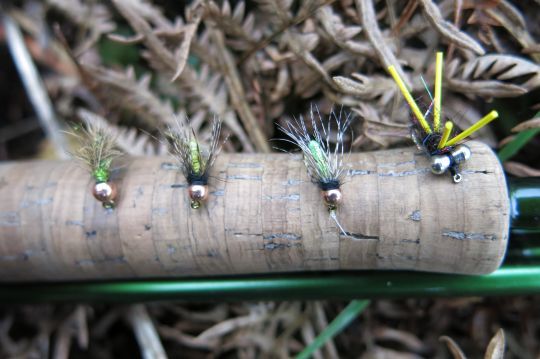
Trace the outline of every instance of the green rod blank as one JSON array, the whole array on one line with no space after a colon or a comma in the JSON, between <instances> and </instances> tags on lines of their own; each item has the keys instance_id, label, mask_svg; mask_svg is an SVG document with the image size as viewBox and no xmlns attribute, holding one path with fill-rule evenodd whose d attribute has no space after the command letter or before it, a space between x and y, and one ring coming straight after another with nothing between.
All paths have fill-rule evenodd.
<instances>
[{"instance_id":1,"label":"green rod blank","mask_svg":"<svg viewBox=\"0 0 540 359\"><path fill-rule=\"evenodd\" d=\"M353 299L388 298L464 296L484 296L540 293L540 266L506 266L489 275L481 276L450 275L412 272L340 272L305 274L284 274L268 276L228 277L220 279L210 278L196 278L176 280L150 280L106 282L5 284L0 287L0 302L7 303L65 301L100 302L132 302L165 300L192 301L284 300Z\"/></svg>"}]
</instances>

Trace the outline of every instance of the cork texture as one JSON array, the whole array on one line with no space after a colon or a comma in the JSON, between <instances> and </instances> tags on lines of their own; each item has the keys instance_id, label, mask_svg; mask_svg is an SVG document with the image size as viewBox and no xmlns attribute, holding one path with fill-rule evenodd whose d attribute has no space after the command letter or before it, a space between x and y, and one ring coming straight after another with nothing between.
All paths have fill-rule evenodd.
<instances>
[{"instance_id":1,"label":"cork texture","mask_svg":"<svg viewBox=\"0 0 540 359\"><path fill-rule=\"evenodd\" d=\"M0 281L57 281L61 280L201 276L279 272L370 269L427 271L469 274L483 274L495 271L505 255L509 229L509 202L504 174L497 158L486 145L469 141L474 156L462 167L463 181L456 185L449 175L437 176L430 174L428 159L414 148L365 153L353 153L348 156L346 166L349 173L342 186L344 201L338 212L338 218L349 235L341 235L323 204L319 188L309 180L300 155L274 154L270 155L222 154L213 168L208 202L198 210L191 210L185 181L172 158L124 158L112 178L118 185L120 193L116 210L106 211L91 195L92 178L74 161L7 162L0 165Z\"/></svg>"}]
</instances>

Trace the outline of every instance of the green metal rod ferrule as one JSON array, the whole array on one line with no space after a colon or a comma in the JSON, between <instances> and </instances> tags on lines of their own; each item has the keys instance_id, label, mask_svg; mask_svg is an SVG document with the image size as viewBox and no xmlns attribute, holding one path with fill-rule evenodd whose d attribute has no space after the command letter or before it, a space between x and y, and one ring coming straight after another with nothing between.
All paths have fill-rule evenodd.
<instances>
[{"instance_id":1,"label":"green metal rod ferrule","mask_svg":"<svg viewBox=\"0 0 540 359\"><path fill-rule=\"evenodd\" d=\"M536 177L528 178L507 178L509 191L510 207L511 212L510 217L510 239L505 261L507 263L535 264L540 266L540 178Z\"/></svg>"},{"instance_id":2,"label":"green metal rod ferrule","mask_svg":"<svg viewBox=\"0 0 540 359\"><path fill-rule=\"evenodd\" d=\"M513 236L517 235L521 236L525 235L529 237L540 238L540 177L532 177L530 178L509 178L508 183L510 200L511 214L511 232Z\"/></svg>"}]
</instances>

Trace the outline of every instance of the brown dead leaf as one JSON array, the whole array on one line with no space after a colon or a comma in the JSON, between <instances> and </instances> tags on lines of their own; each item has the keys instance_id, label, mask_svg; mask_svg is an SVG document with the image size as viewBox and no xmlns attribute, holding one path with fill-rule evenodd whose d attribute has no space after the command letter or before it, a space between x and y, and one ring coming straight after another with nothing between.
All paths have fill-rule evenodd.
<instances>
[{"instance_id":1,"label":"brown dead leaf","mask_svg":"<svg viewBox=\"0 0 540 359\"><path fill-rule=\"evenodd\" d=\"M385 40L379 27L375 13L374 4L369 0L356 0L356 6L359 13L366 36L373 47L382 66L386 68L391 65L394 65L397 72L404 81L406 85L410 87L410 83L396 57Z\"/></svg>"},{"instance_id":2,"label":"brown dead leaf","mask_svg":"<svg viewBox=\"0 0 540 359\"><path fill-rule=\"evenodd\" d=\"M499 141L497 145L497 148L501 148L508 143L512 141L515 137L515 135L510 135L512 136L508 136Z\"/></svg>"},{"instance_id":3,"label":"brown dead leaf","mask_svg":"<svg viewBox=\"0 0 540 359\"><path fill-rule=\"evenodd\" d=\"M421 0L419 1L423 8L425 16L432 25L436 28L440 35L450 42L472 51L479 55L483 55L485 51L479 43L453 25L452 23L448 22L443 18L439 7L430 0Z\"/></svg>"},{"instance_id":4,"label":"brown dead leaf","mask_svg":"<svg viewBox=\"0 0 540 359\"><path fill-rule=\"evenodd\" d=\"M532 119L521 123L513 128L512 128L511 132L512 132L516 133L535 128L540 128L540 117L537 117Z\"/></svg>"},{"instance_id":5,"label":"brown dead leaf","mask_svg":"<svg viewBox=\"0 0 540 359\"><path fill-rule=\"evenodd\" d=\"M258 315L252 314L252 315L230 319L221 322L207 329L203 332L198 335L196 339L203 340L211 340L214 338L220 337L241 327L249 326L265 320L268 317L264 314Z\"/></svg>"},{"instance_id":6,"label":"brown dead leaf","mask_svg":"<svg viewBox=\"0 0 540 359\"><path fill-rule=\"evenodd\" d=\"M516 162L510 161L505 161L503 164L504 169L508 173L518 177L540 177L540 170L538 169L532 168L524 164Z\"/></svg>"},{"instance_id":7,"label":"brown dead leaf","mask_svg":"<svg viewBox=\"0 0 540 359\"><path fill-rule=\"evenodd\" d=\"M462 8L465 9L479 9L484 10L492 8L498 6L501 1L502 0L466 0L462 1Z\"/></svg>"},{"instance_id":8,"label":"brown dead leaf","mask_svg":"<svg viewBox=\"0 0 540 359\"><path fill-rule=\"evenodd\" d=\"M385 97L385 101L381 101L381 104L386 104L395 92L395 85L388 77L368 76L357 73L353 73L350 78L342 76L336 76L332 78L339 90L346 94L358 97L362 99L372 100L381 97Z\"/></svg>"},{"instance_id":9,"label":"brown dead leaf","mask_svg":"<svg viewBox=\"0 0 540 359\"><path fill-rule=\"evenodd\" d=\"M520 95L540 86L540 66L523 58L511 55L504 55L496 54L490 55L482 56L461 64L456 60L451 61L447 67L447 74L448 84L451 89L482 96L505 97L511 97Z\"/></svg>"},{"instance_id":10,"label":"brown dead leaf","mask_svg":"<svg viewBox=\"0 0 540 359\"><path fill-rule=\"evenodd\" d=\"M420 353L426 350L426 346L422 342L420 339L413 334L409 332L386 327L380 327L374 331L373 335L376 340L393 341L399 343L405 347L409 350L415 352Z\"/></svg>"},{"instance_id":11,"label":"brown dead leaf","mask_svg":"<svg viewBox=\"0 0 540 359\"><path fill-rule=\"evenodd\" d=\"M201 10L193 12L196 14L193 17L192 22L186 25L184 33L184 38L181 45L177 50L175 56L177 61L177 65L176 70L174 74L171 79L171 83L172 82L176 81L181 74L184 69L186 65L189 54L190 48L193 38L196 33L198 27L202 17Z\"/></svg>"},{"instance_id":12,"label":"brown dead leaf","mask_svg":"<svg viewBox=\"0 0 540 359\"><path fill-rule=\"evenodd\" d=\"M206 15L216 22L217 26L233 39L228 43L237 50L245 50L255 44L261 38L261 32L255 26L255 15L251 12L246 13L245 1L238 1L232 11L231 6L229 1L223 1L222 9L214 2L209 1L202 4L206 9Z\"/></svg>"},{"instance_id":13,"label":"brown dead leaf","mask_svg":"<svg viewBox=\"0 0 540 359\"><path fill-rule=\"evenodd\" d=\"M361 128L359 132L355 132L356 138L351 146L354 148L361 148L366 150L370 150L387 147L393 144L407 142L410 138L410 131L408 125L398 123L386 116L380 114L375 106L368 105L367 103L360 103L358 107L353 108L353 112L357 113L361 121Z\"/></svg>"},{"instance_id":14,"label":"brown dead leaf","mask_svg":"<svg viewBox=\"0 0 540 359\"><path fill-rule=\"evenodd\" d=\"M232 54L225 45L225 39L223 34L216 30L211 30L211 36L218 51L221 70L224 76L230 94L232 105L238 113L248 133L251 137L257 149L262 152L270 152L270 147L262 128L259 126L251 108L248 104L245 94L245 90L242 82Z\"/></svg>"},{"instance_id":15,"label":"brown dead leaf","mask_svg":"<svg viewBox=\"0 0 540 359\"><path fill-rule=\"evenodd\" d=\"M462 71L462 78L469 78L473 79L484 78L490 78L500 80L515 80L516 78L529 75L530 79L521 85L527 89L530 90L540 86L540 66L523 58L510 55L499 55L495 54L483 56L465 64Z\"/></svg>"},{"instance_id":16,"label":"brown dead leaf","mask_svg":"<svg viewBox=\"0 0 540 359\"><path fill-rule=\"evenodd\" d=\"M331 6L324 6L317 11L316 16L322 25L322 27L336 42L341 44L351 39L357 35L362 31L362 27L358 26L346 26L343 22L341 17L333 11Z\"/></svg>"},{"instance_id":17,"label":"brown dead leaf","mask_svg":"<svg viewBox=\"0 0 540 359\"><path fill-rule=\"evenodd\" d=\"M485 354L484 359L503 359L505 350L505 338L503 329L501 327L497 333L491 340L486 350Z\"/></svg>"},{"instance_id":18,"label":"brown dead leaf","mask_svg":"<svg viewBox=\"0 0 540 359\"><path fill-rule=\"evenodd\" d=\"M506 1L501 1L499 6L486 10L486 14L500 25L505 28L510 35L525 49L534 47L538 45L537 40L529 32L527 28L525 19L518 9L513 5ZM534 53L532 56L536 62L540 61L540 55Z\"/></svg>"},{"instance_id":19,"label":"brown dead leaf","mask_svg":"<svg viewBox=\"0 0 540 359\"><path fill-rule=\"evenodd\" d=\"M150 76L143 76L137 81L133 68L129 68L124 72L117 71L99 66L83 64L81 68L86 74L95 84L93 91L98 98L104 103L110 106L119 106L128 111L135 116L150 129L155 129L161 124L169 123L173 114L172 106L158 98L149 88Z\"/></svg>"},{"instance_id":20,"label":"brown dead leaf","mask_svg":"<svg viewBox=\"0 0 540 359\"><path fill-rule=\"evenodd\" d=\"M421 359L422 357L418 355L399 351L387 348L375 346L369 350L364 353L359 359Z\"/></svg>"},{"instance_id":21,"label":"brown dead leaf","mask_svg":"<svg viewBox=\"0 0 540 359\"><path fill-rule=\"evenodd\" d=\"M405 24L409 22L410 19L414 13L418 5L418 2L413 0L409 0L404 8L398 21L394 26L392 30L392 35L397 35L400 30Z\"/></svg>"},{"instance_id":22,"label":"brown dead leaf","mask_svg":"<svg viewBox=\"0 0 540 359\"><path fill-rule=\"evenodd\" d=\"M151 137L145 133L142 133L133 128L120 127L110 123L104 118L83 108L80 108L77 113L80 119L89 125L105 128L115 139L115 145L125 153L134 156L148 156L167 155L167 149L165 145L160 142L156 148Z\"/></svg>"},{"instance_id":23,"label":"brown dead leaf","mask_svg":"<svg viewBox=\"0 0 540 359\"><path fill-rule=\"evenodd\" d=\"M447 336L440 336L439 340L447 344L447 346L449 350L452 354L454 358L455 359L466 359L465 355L457 343L451 338Z\"/></svg>"},{"instance_id":24,"label":"brown dead leaf","mask_svg":"<svg viewBox=\"0 0 540 359\"><path fill-rule=\"evenodd\" d=\"M186 334L179 330L165 325L161 325L157 328L161 337L173 341L175 341L185 346L193 348L197 348L201 349L212 350L218 346L219 342L219 338L200 339L191 335Z\"/></svg>"},{"instance_id":25,"label":"brown dead leaf","mask_svg":"<svg viewBox=\"0 0 540 359\"><path fill-rule=\"evenodd\" d=\"M105 4L97 3L90 3L83 1L49 1L49 6L55 7L66 14L70 20L74 22L78 25L80 30L87 30L87 35L84 40L72 51L77 55L82 54L96 44L103 35L115 30L116 26Z\"/></svg>"},{"instance_id":26,"label":"brown dead leaf","mask_svg":"<svg viewBox=\"0 0 540 359\"><path fill-rule=\"evenodd\" d=\"M284 40L291 51L299 57L302 61L311 71L315 73L329 85L333 86L333 83L327 72L319 61L311 52L317 45L319 37L316 33L308 34L300 34L287 31L283 36Z\"/></svg>"}]
</instances>

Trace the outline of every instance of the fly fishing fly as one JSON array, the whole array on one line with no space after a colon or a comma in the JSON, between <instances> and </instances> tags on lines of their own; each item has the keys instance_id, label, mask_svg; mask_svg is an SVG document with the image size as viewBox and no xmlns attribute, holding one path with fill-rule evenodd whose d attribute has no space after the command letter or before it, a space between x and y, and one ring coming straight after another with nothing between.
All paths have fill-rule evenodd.
<instances>
[{"instance_id":1,"label":"fly fishing fly","mask_svg":"<svg viewBox=\"0 0 540 359\"><path fill-rule=\"evenodd\" d=\"M113 160L123 154L116 148L114 136L109 133L106 128L99 125L88 122L86 127L80 127L69 133L77 138L80 143L80 147L71 155L85 165L89 170L95 181L92 191L93 196L102 203L103 207L107 209L111 209L115 207L115 202L118 192L116 184L110 180L111 167Z\"/></svg>"},{"instance_id":2,"label":"fly fishing fly","mask_svg":"<svg viewBox=\"0 0 540 359\"><path fill-rule=\"evenodd\" d=\"M306 124L302 116L297 120L287 121L285 126L277 125L291 140L284 140L299 146L303 154L304 162L311 180L319 186L324 201L333 219L343 234L348 235L337 219L336 212L343 199L341 188L345 174L343 163L344 155L344 144L345 134L351 122L351 117L347 113L345 120L342 120L342 112L336 115L332 110L326 127L317 108L315 115L312 107L310 112L312 132L308 131ZM331 141L333 130L336 134L334 148L331 150ZM335 122L335 129L331 124Z\"/></svg>"},{"instance_id":3,"label":"fly fishing fly","mask_svg":"<svg viewBox=\"0 0 540 359\"><path fill-rule=\"evenodd\" d=\"M460 171L460 166L471 157L471 151L469 147L460 143L466 138L498 117L497 111L492 111L467 129L450 139L454 125L451 121L446 121L443 127L441 124L442 108L441 110L442 97L443 52L437 52L436 57L434 95L430 106L425 114L422 113L394 66L389 66L388 70L398 86L414 115L411 133L412 138L416 145L428 155L431 161L431 169L432 173L439 175L449 171L451 174L455 183L459 183L462 179ZM432 115L432 122L431 126L425 118ZM431 96L428 89L428 94Z\"/></svg>"},{"instance_id":4,"label":"fly fishing fly","mask_svg":"<svg viewBox=\"0 0 540 359\"><path fill-rule=\"evenodd\" d=\"M209 192L208 185L209 173L221 148L219 141L221 129L221 121L215 116L212 122L210 145L207 150L203 150L201 144L192 128L186 120L176 121L175 127L169 127L164 134L168 141L171 155L175 157L188 184L188 192L191 203L191 208L196 209L200 208L201 204L207 200Z\"/></svg>"}]
</instances>

